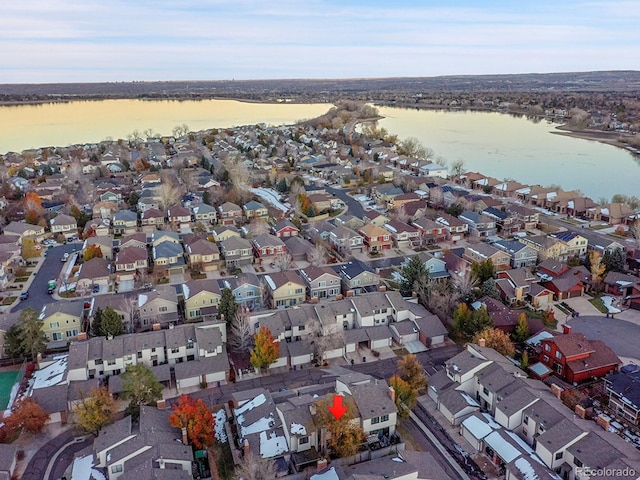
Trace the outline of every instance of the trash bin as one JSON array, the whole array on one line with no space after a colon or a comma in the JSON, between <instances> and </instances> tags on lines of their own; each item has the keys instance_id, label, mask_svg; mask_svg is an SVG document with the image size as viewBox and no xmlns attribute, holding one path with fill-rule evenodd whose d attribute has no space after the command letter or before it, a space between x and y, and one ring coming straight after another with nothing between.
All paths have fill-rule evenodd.
<instances>
[{"instance_id":1,"label":"trash bin","mask_svg":"<svg viewBox=\"0 0 640 480\"><path fill-rule=\"evenodd\" d=\"M362 358L362 362L365 363L366 363L366 357L363 356Z\"/></svg>"},{"instance_id":2,"label":"trash bin","mask_svg":"<svg viewBox=\"0 0 640 480\"><path fill-rule=\"evenodd\" d=\"M353 365L355 364L355 360L352 358L350 361L352 366Z\"/></svg>"}]
</instances>

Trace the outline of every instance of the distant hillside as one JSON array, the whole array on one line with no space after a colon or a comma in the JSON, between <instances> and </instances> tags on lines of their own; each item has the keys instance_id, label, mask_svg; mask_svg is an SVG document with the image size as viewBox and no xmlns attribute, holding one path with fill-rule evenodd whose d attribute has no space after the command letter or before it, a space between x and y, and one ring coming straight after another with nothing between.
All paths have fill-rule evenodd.
<instances>
[{"instance_id":1,"label":"distant hillside","mask_svg":"<svg viewBox=\"0 0 640 480\"><path fill-rule=\"evenodd\" d=\"M0 85L0 101L36 101L45 99L100 98L186 98L235 97L259 99L292 96L304 101L304 97L315 98L336 95L388 94L414 92L616 92L640 91L640 71L603 71L597 72L497 75L451 76L413 78L346 79L324 80L312 79L228 81L119 82L113 83L19 84Z\"/></svg>"}]
</instances>

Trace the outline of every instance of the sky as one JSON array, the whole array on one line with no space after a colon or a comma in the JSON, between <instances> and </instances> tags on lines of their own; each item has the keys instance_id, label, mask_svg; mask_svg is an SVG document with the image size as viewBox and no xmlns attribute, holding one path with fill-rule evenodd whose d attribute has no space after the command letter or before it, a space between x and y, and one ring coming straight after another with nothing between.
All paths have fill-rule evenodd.
<instances>
[{"instance_id":1,"label":"sky","mask_svg":"<svg viewBox=\"0 0 640 480\"><path fill-rule=\"evenodd\" d=\"M355 78L558 72L605 70L640 70L640 1L609 0L581 1L520 0L415 1L337 0L153 0L6 0L0 7L0 83L32 83L171 80L210 80L296 78Z\"/></svg>"}]
</instances>

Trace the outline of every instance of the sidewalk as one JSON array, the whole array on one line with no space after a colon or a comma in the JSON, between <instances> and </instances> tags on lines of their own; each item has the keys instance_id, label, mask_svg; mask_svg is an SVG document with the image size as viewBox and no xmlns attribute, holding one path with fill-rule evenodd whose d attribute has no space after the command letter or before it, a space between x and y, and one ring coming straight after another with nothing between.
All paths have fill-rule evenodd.
<instances>
[{"instance_id":1,"label":"sidewalk","mask_svg":"<svg viewBox=\"0 0 640 480\"><path fill-rule=\"evenodd\" d=\"M22 291L27 291L30 287L46 258L42 254L35 265L31 274L23 285L23 288L20 290L10 291L12 297L15 292L16 298L12 304L8 305L4 305L0 307L0 312L5 312L9 311L20 302L19 296Z\"/></svg>"}]
</instances>

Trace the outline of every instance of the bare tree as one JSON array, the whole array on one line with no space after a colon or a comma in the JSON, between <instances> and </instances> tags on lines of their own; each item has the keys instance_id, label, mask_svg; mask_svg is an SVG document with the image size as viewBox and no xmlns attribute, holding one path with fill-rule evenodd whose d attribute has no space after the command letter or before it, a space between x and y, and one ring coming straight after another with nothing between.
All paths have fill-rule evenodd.
<instances>
[{"instance_id":1,"label":"bare tree","mask_svg":"<svg viewBox=\"0 0 640 480\"><path fill-rule=\"evenodd\" d=\"M242 160L240 156L236 154L237 155L229 155L224 162L224 166L228 173L231 182L238 190L246 190L249 186L249 172Z\"/></svg>"},{"instance_id":2,"label":"bare tree","mask_svg":"<svg viewBox=\"0 0 640 480\"><path fill-rule=\"evenodd\" d=\"M463 172L465 167L464 161L461 159L452 162L451 167L451 176L454 177L460 176Z\"/></svg>"},{"instance_id":3,"label":"bare tree","mask_svg":"<svg viewBox=\"0 0 640 480\"><path fill-rule=\"evenodd\" d=\"M271 480L277 478L277 470L273 461L268 459L262 459L251 453L250 452L234 470L236 480Z\"/></svg>"},{"instance_id":4,"label":"bare tree","mask_svg":"<svg viewBox=\"0 0 640 480\"><path fill-rule=\"evenodd\" d=\"M120 310L126 313L125 323L128 333L132 333L134 329L135 325L134 325L136 318L138 315L138 306L137 302L133 296L125 296L121 301L119 307Z\"/></svg>"},{"instance_id":5,"label":"bare tree","mask_svg":"<svg viewBox=\"0 0 640 480\"><path fill-rule=\"evenodd\" d=\"M288 270L291 266L292 262L292 258L290 254L285 252L286 253L281 253L275 256L274 262L279 271L283 271Z\"/></svg>"},{"instance_id":6,"label":"bare tree","mask_svg":"<svg viewBox=\"0 0 640 480\"><path fill-rule=\"evenodd\" d=\"M249 230L252 236L269 233L269 226L264 219L258 217L254 217L251 221L249 228Z\"/></svg>"},{"instance_id":7,"label":"bare tree","mask_svg":"<svg viewBox=\"0 0 640 480\"><path fill-rule=\"evenodd\" d=\"M190 129L189 130L189 126L185 123L184 123L180 125L177 125L173 128L172 133L175 138L179 138L188 134Z\"/></svg>"},{"instance_id":8,"label":"bare tree","mask_svg":"<svg viewBox=\"0 0 640 480\"><path fill-rule=\"evenodd\" d=\"M635 242L635 246L640 249L640 219L636 219L629 227L629 231L630 235L634 238Z\"/></svg>"},{"instance_id":9,"label":"bare tree","mask_svg":"<svg viewBox=\"0 0 640 480\"><path fill-rule=\"evenodd\" d=\"M305 326L305 330L307 331L314 350L314 357L319 361L324 361L325 354L329 351L345 347L345 339L344 330L341 325L336 324L323 328L323 326L317 319L310 319Z\"/></svg>"},{"instance_id":10,"label":"bare tree","mask_svg":"<svg viewBox=\"0 0 640 480\"><path fill-rule=\"evenodd\" d=\"M311 265L318 266L327 265L327 256L326 251L323 245L318 241L309 254L309 260Z\"/></svg>"},{"instance_id":11,"label":"bare tree","mask_svg":"<svg viewBox=\"0 0 640 480\"><path fill-rule=\"evenodd\" d=\"M457 272L451 277L453 286L456 288L462 298L467 296L478 286L478 282L474 275L472 275L471 268L466 266L460 270L462 271Z\"/></svg>"},{"instance_id":12,"label":"bare tree","mask_svg":"<svg viewBox=\"0 0 640 480\"><path fill-rule=\"evenodd\" d=\"M178 201L180 198L180 192L179 188L168 182L163 182L159 188L158 193L162 207L166 209L178 203Z\"/></svg>"},{"instance_id":13,"label":"bare tree","mask_svg":"<svg viewBox=\"0 0 640 480\"><path fill-rule=\"evenodd\" d=\"M236 352L246 354L251 349L252 345L253 336L251 332L251 326L249 320L249 316L246 310L239 308L236 313L231 323L230 337L229 342L232 349Z\"/></svg>"},{"instance_id":14,"label":"bare tree","mask_svg":"<svg viewBox=\"0 0 640 480\"><path fill-rule=\"evenodd\" d=\"M392 215L394 219L400 222L406 223L409 218L409 217L408 213L407 213L404 205L400 205L394 209L393 215Z\"/></svg>"},{"instance_id":15,"label":"bare tree","mask_svg":"<svg viewBox=\"0 0 640 480\"><path fill-rule=\"evenodd\" d=\"M271 302L270 293L269 286L268 286L266 281L263 276L260 282L260 292L263 306L268 307L270 306L270 300Z\"/></svg>"}]
</instances>

